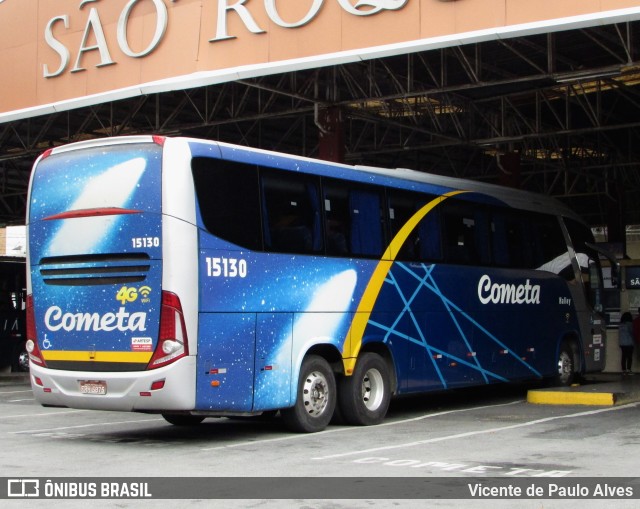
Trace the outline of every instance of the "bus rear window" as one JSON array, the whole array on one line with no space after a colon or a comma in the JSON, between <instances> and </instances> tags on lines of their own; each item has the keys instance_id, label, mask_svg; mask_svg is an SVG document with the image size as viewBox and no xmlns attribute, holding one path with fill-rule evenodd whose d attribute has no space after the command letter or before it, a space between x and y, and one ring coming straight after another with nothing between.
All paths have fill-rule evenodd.
<instances>
[{"instance_id":1,"label":"bus rear window","mask_svg":"<svg viewBox=\"0 0 640 509\"><path fill-rule=\"evenodd\" d=\"M53 217L72 211L122 209L159 213L161 205L160 192L160 175L162 148L152 143L113 145L107 152L102 148L89 148L59 153L43 159L38 163L34 176L31 195L38 200L30 204L30 220L35 221Z\"/></svg>"}]
</instances>

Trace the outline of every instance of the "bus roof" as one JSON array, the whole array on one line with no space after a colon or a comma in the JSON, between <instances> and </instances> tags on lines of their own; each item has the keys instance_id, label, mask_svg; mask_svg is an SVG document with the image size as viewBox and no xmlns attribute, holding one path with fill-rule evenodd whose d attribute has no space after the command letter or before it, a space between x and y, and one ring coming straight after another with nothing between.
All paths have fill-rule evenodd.
<instances>
[{"instance_id":1,"label":"bus roof","mask_svg":"<svg viewBox=\"0 0 640 509\"><path fill-rule=\"evenodd\" d=\"M257 153L277 158L308 162L333 167L337 169L364 173L384 177L392 181L398 179L407 182L437 186L454 190L463 190L483 194L494 198L516 209L538 212L542 210L550 214L568 217L580 222L585 223L580 217L566 205L554 198L545 195L508 187L477 181L445 176L404 168L397 168L393 169L361 165L355 165L326 161L261 149L231 144L219 141L184 137L177 137L171 139L181 139L189 143L197 143L235 150ZM156 142L161 138L150 135L137 135L106 138L82 141L54 148L51 153L57 153L77 149L125 143L145 143Z\"/></svg>"},{"instance_id":2,"label":"bus roof","mask_svg":"<svg viewBox=\"0 0 640 509\"><path fill-rule=\"evenodd\" d=\"M514 208L531 211L539 211L543 210L547 213L568 217L581 222L583 221L572 209L556 199L549 196L514 188L478 181L440 175L404 168L389 169L367 166L354 166L355 169L399 179L480 193L497 199Z\"/></svg>"}]
</instances>

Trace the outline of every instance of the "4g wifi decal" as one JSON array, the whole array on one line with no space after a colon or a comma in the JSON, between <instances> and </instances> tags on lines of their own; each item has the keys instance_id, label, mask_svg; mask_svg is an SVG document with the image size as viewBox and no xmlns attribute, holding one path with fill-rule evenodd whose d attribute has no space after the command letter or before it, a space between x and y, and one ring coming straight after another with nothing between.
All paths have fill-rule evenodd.
<instances>
[{"instance_id":1,"label":"4g wifi decal","mask_svg":"<svg viewBox=\"0 0 640 509\"><path fill-rule=\"evenodd\" d=\"M138 299L139 296L142 296L141 301L142 303L146 303L150 301L149 296L152 290L149 286L143 286L139 288L132 287L122 286L116 295L116 299L123 305L134 302Z\"/></svg>"}]
</instances>

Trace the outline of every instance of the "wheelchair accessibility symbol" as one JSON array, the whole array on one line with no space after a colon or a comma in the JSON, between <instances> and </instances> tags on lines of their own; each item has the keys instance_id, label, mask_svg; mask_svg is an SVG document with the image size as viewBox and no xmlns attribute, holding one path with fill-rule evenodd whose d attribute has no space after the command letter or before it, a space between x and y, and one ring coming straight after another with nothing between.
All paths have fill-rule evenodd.
<instances>
[{"instance_id":1,"label":"wheelchair accessibility symbol","mask_svg":"<svg viewBox=\"0 0 640 509\"><path fill-rule=\"evenodd\" d=\"M45 338L43 341L42 345L44 349L49 349L52 347L52 343L47 336L47 334L45 334Z\"/></svg>"}]
</instances>

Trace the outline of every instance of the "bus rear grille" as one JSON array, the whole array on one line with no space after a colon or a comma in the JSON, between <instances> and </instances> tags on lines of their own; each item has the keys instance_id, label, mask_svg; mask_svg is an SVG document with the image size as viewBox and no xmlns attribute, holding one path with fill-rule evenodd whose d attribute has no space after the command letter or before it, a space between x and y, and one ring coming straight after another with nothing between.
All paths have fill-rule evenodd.
<instances>
[{"instance_id":1,"label":"bus rear grille","mask_svg":"<svg viewBox=\"0 0 640 509\"><path fill-rule=\"evenodd\" d=\"M145 280L150 267L150 259L148 255L140 253L127 254L81 255L42 258L40 262L39 271L45 284L61 286L72 286L105 285L138 282Z\"/></svg>"}]
</instances>

